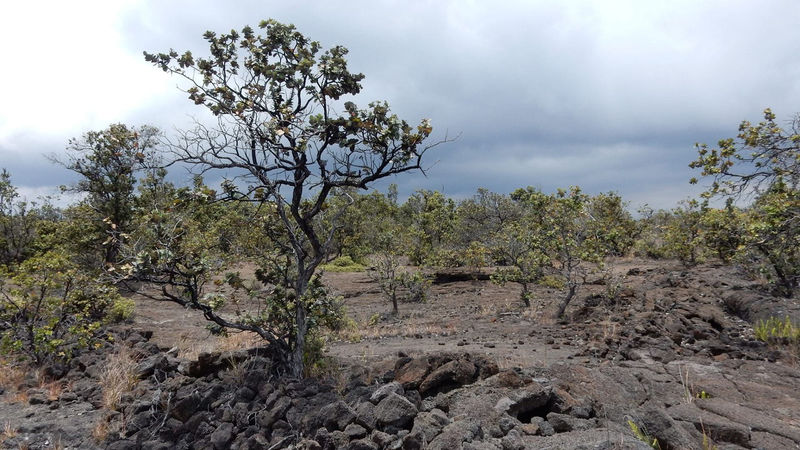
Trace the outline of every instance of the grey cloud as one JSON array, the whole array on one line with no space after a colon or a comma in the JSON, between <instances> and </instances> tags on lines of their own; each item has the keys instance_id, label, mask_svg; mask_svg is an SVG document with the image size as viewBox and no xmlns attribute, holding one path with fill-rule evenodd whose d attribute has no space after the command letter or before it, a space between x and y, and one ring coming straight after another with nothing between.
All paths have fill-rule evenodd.
<instances>
[{"instance_id":1,"label":"grey cloud","mask_svg":"<svg viewBox=\"0 0 800 450\"><path fill-rule=\"evenodd\" d=\"M203 55L202 33L208 29L222 32L270 17L295 24L300 31L328 46L340 44L350 48L350 69L365 73L364 90L357 103L386 99L397 114L413 122L430 117L439 136L461 134L459 140L431 152L431 161L438 160L426 177L412 174L395 180L407 194L417 188L439 189L460 197L472 195L479 186L502 192L531 184L547 189L578 183L593 192L618 190L628 198L668 206L698 190L688 185L694 142L713 142L734 135L740 119L758 120L760 111L770 105L780 117L789 117L800 106L800 34L795 23L800 14L800 4L792 0L748 1L602 2L547 2L377 1L285 2L252 0L232 3L185 1L131 3L117 25L121 32L122 50L140 59L141 51L190 50ZM202 114L176 89L147 99L125 119L136 125L149 122L169 133L173 126L187 126L189 115ZM25 179L36 175L24 165L16 165Z\"/></svg>"}]
</instances>

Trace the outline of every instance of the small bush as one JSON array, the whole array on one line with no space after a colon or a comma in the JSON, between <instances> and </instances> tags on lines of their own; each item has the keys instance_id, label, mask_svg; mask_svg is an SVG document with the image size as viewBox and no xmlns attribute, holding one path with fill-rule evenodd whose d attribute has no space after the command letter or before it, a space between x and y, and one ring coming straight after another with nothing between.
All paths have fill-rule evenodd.
<instances>
[{"instance_id":1,"label":"small bush","mask_svg":"<svg viewBox=\"0 0 800 450\"><path fill-rule=\"evenodd\" d=\"M566 285L564 279L560 277L551 275L546 275L541 278L538 283L542 286L551 288L556 289L564 289Z\"/></svg>"},{"instance_id":2,"label":"small bush","mask_svg":"<svg viewBox=\"0 0 800 450\"><path fill-rule=\"evenodd\" d=\"M126 322L132 319L135 309L135 303L132 299L124 298L119 298L111 304L108 310L106 318L109 323L117 323Z\"/></svg>"},{"instance_id":3,"label":"small bush","mask_svg":"<svg viewBox=\"0 0 800 450\"><path fill-rule=\"evenodd\" d=\"M398 313L398 301L415 302L426 302L429 288L432 282L430 278L420 271L406 272L401 269L399 256L391 252L386 252L372 257L372 266L368 275L379 285L382 292L392 304L393 313Z\"/></svg>"},{"instance_id":4,"label":"small bush","mask_svg":"<svg viewBox=\"0 0 800 450\"><path fill-rule=\"evenodd\" d=\"M335 259L329 263L319 266L322 270L330 272L361 272L366 270L366 266L354 261L348 254Z\"/></svg>"},{"instance_id":5,"label":"small bush","mask_svg":"<svg viewBox=\"0 0 800 450\"><path fill-rule=\"evenodd\" d=\"M412 272L402 272L399 276L400 285L406 290L406 294L401 299L407 302L425 302L428 298L428 292L432 283L431 279L420 271L416 271Z\"/></svg>"},{"instance_id":6,"label":"small bush","mask_svg":"<svg viewBox=\"0 0 800 450\"><path fill-rule=\"evenodd\" d=\"M18 356L29 359L37 365L57 359L69 359L76 351L91 345L99 345L104 335L102 328L109 306L122 299L115 288L81 272L63 252L53 251L28 259L13 272L0 272L0 346L0 353Z\"/></svg>"},{"instance_id":7,"label":"small bush","mask_svg":"<svg viewBox=\"0 0 800 450\"><path fill-rule=\"evenodd\" d=\"M604 296L607 302L612 305L616 304L619 300L620 296L625 289L626 274L616 273L610 268L608 268L603 271L604 291Z\"/></svg>"},{"instance_id":8,"label":"small bush","mask_svg":"<svg viewBox=\"0 0 800 450\"><path fill-rule=\"evenodd\" d=\"M377 325L377 324L381 322L382 318L381 314L377 313L374 313L369 317L368 322L368 326L373 327Z\"/></svg>"},{"instance_id":9,"label":"small bush","mask_svg":"<svg viewBox=\"0 0 800 450\"><path fill-rule=\"evenodd\" d=\"M326 339L323 335L315 331L307 334L303 357L305 370L305 376L310 377L319 377L329 372L332 363L331 358L325 355L325 351Z\"/></svg>"}]
</instances>

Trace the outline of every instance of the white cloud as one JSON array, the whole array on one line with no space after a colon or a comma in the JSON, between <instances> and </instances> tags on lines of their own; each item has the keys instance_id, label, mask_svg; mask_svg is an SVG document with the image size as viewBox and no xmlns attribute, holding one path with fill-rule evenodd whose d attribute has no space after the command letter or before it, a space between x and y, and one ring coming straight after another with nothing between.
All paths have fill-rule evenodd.
<instances>
[{"instance_id":1,"label":"white cloud","mask_svg":"<svg viewBox=\"0 0 800 450\"><path fill-rule=\"evenodd\" d=\"M0 117L0 144L10 145L7 140L20 133L31 132L50 135L79 134L86 130L105 126L113 122L126 120L131 113L148 101L167 91L170 87L164 78L141 62L141 55L120 50L121 37L117 27L120 16L126 12L133 2L100 0L75 2L41 1L12 2L6 5L0 24L0 38L4 43L4 57L8 63L0 75L0 84L6 87Z\"/></svg>"}]
</instances>

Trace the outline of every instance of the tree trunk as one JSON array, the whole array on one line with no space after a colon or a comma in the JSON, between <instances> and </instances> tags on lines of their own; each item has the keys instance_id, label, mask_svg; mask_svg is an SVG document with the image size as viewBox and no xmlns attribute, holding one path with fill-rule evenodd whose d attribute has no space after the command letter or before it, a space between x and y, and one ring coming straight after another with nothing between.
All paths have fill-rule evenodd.
<instances>
[{"instance_id":1,"label":"tree trunk","mask_svg":"<svg viewBox=\"0 0 800 450\"><path fill-rule=\"evenodd\" d=\"M104 259L105 266L110 266L114 265L117 261L119 253L119 244L117 240L119 237L115 236L113 241L109 243L107 247L105 252Z\"/></svg>"},{"instance_id":2,"label":"tree trunk","mask_svg":"<svg viewBox=\"0 0 800 450\"><path fill-rule=\"evenodd\" d=\"M558 319L562 318L565 311L575 294L577 290L577 285L571 283L568 293L566 297L562 302L555 317Z\"/></svg>"},{"instance_id":3,"label":"tree trunk","mask_svg":"<svg viewBox=\"0 0 800 450\"><path fill-rule=\"evenodd\" d=\"M530 307L530 303L529 292L527 283L521 283L522 287L522 291L521 292L520 297L526 307Z\"/></svg>"},{"instance_id":4,"label":"tree trunk","mask_svg":"<svg viewBox=\"0 0 800 450\"><path fill-rule=\"evenodd\" d=\"M290 360L290 369L292 376L299 378L303 378L304 374L304 356L306 339L306 335L308 330L308 326L306 318L307 314L304 306L298 299L298 304L295 311L296 330L295 343Z\"/></svg>"},{"instance_id":5,"label":"tree trunk","mask_svg":"<svg viewBox=\"0 0 800 450\"><path fill-rule=\"evenodd\" d=\"M306 337L308 330L307 312L302 300L305 294L311 277L313 275L313 271L307 274L301 272L298 276L296 287L295 328L296 332L294 346L290 358L290 371L293 377L303 378L305 370L304 358L305 352ZM303 264L298 264L298 267L303 267Z\"/></svg>"}]
</instances>

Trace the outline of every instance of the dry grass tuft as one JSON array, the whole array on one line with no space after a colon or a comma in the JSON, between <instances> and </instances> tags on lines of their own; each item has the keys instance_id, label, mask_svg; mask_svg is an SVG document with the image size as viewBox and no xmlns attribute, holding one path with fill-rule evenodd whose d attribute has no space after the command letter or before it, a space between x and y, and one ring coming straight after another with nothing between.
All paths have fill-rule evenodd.
<instances>
[{"instance_id":1,"label":"dry grass tuft","mask_svg":"<svg viewBox=\"0 0 800 450\"><path fill-rule=\"evenodd\" d=\"M64 388L64 384L62 382L58 382L54 381L43 385L43 387L46 391L48 400L53 401L58 400L63 392Z\"/></svg>"},{"instance_id":2,"label":"dry grass tuft","mask_svg":"<svg viewBox=\"0 0 800 450\"><path fill-rule=\"evenodd\" d=\"M374 327L363 330L361 333L364 339L376 339L393 337L446 336L453 335L456 331L456 327L452 324L440 325L442 324L402 324L404 325L385 327Z\"/></svg>"},{"instance_id":3,"label":"dry grass tuft","mask_svg":"<svg viewBox=\"0 0 800 450\"><path fill-rule=\"evenodd\" d=\"M116 353L108 356L99 381L103 394L103 406L111 411L116 409L123 394L131 391L138 381L136 374L137 362L128 348L122 348Z\"/></svg>"},{"instance_id":4,"label":"dry grass tuft","mask_svg":"<svg viewBox=\"0 0 800 450\"><path fill-rule=\"evenodd\" d=\"M64 446L62 440L62 436L59 434L58 436L54 438L52 444L51 442L51 446L52 450L64 450Z\"/></svg>"},{"instance_id":5,"label":"dry grass tuft","mask_svg":"<svg viewBox=\"0 0 800 450\"><path fill-rule=\"evenodd\" d=\"M196 359L202 353L206 353L232 351L246 349L259 345L264 341L256 334L251 332L237 332L231 333L227 336L214 336L198 341L195 337L183 336L178 343L178 355L182 358L190 360Z\"/></svg>"},{"instance_id":6,"label":"dry grass tuft","mask_svg":"<svg viewBox=\"0 0 800 450\"><path fill-rule=\"evenodd\" d=\"M16 437L18 433L16 428L12 425L10 421L5 421L4 423L2 435L5 438L11 438Z\"/></svg>"},{"instance_id":7,"label":"dry grass tuft","mask_svg":"<svg viewBox=\"0 0 800 450\"><path fill-rule=\"evenodd\" d=\"M110 427L107 419L103 417L98 420L98 421L92 429L91 435L94 441L99 444L103 443L107 438L110 432Z\"/></svg>"},{"instance_id":8,"label":"dry grass tuft","mask_svg":"<svg viewBox=\"0 0 800 450\"><path fill-rule=\"evenodd\" d=\"M531 307L523 308L520 313L520 317L527 320L540 324L546 325L555 323L553 318L544 314L543 310L541 305L532 305Z\"/></svg>"},{"instance_id":9,"label":"dry grass tuft","mask_svg":"<svg viewBox=\"0 0 800 450\"><path fill-rule=\"evenodd\" d=\"M365 340L373 340L397 337L411 337L450 336L456 334L457 328L454 323L442 324L435 323L421 324L393 323L388 324L366 323L334 331L330 331L326 332L326 337L331 341L358 342Z\"/></svg>"},{"instance_id":10,"label":"dry grass tuft","mask_svg":"<svg viewBox=\"0 0 800 450\"><path fill-rule=\"evenodd\" d=\"M7 393L12 394L10 401L14 402L13 399L20 390L20 387L24 381L26 376L26 372L25 368L15 365L10 364L7 360L0 359L0 380L0 385Z\"/></svg>"},{"instance_id":11,"label":"dry grass tuft","mask_svg":"<svg viewBox=\"0 0 800 450\"><path fill-rule=\"evenodd\" d=\"M29 401L29 396L26 390L19 390L13 394L9 399L9 403L18 403L27 404Z\"/></svg>"},{"instance_id":12,"label":"dry grass tuft","mask_svg":"<svg viewBox=\"0 0 800 450\"><path fill-rule=\"evenodd\" d=\"M616 322L608 320L600 321L600 325L602 326L602 338L605 342L606 339L612 339L612 340L617 338L619 333L619 324Z\"/></svg>"},{"instance_id":13,"label":"dry grass tuft","mask_svg":"<svg viewBox=\"0 0 800 450\"><path fill-rule=\"evenodd\" d=\"M262 340L256 333L250 332L236 332L223 337L218 338L217 345L217 350L222 352L240 350L251 348L264 342Z\"/></svg>"},{"instance_id":14,"label":"dry grass tuft","mask_svg":"<svg viewBox=\"0 0 800 450\"><path fill-rule=\"evenodd\" d=\"M12 425L10 421L5 421L4 423L2 432L0 432L0 445L3 445L7 439L13 438L17 436L18 432L17 428Z\"/></svg>"}]
</instances>

